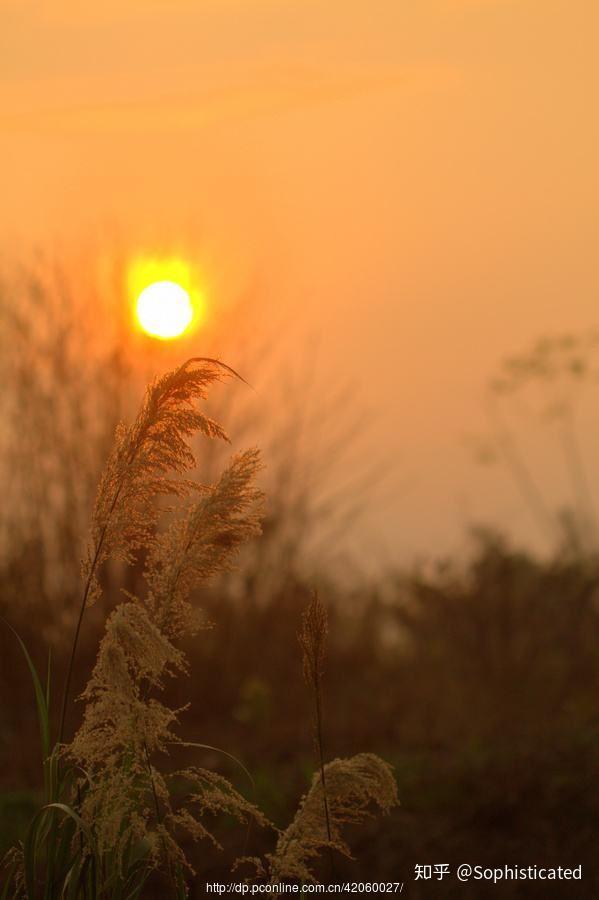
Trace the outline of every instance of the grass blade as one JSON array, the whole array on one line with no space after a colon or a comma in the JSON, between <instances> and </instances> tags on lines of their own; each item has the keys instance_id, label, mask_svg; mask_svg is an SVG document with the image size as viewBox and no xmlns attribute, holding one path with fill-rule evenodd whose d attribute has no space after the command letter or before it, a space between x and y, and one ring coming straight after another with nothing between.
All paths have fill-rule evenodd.
<instances>
[{"instance_id":1,"label":"grass blade","mask_svg":"<svg viewBox=\"0 0 599 900\"><path fill-rule=\"evenodd\" d=\"M177 746L202 749L218 753L226 757L235 763L245 774L249 780L254 791L255 791L255 783L251 774L244 764L236 757L232 754L220 748L201 743L182 741L175 742L172 742L171 746Z\"/></svg>"},{"instance_id":2,"label":"grass blade","mask_svg":"<svg viewBox=\"0 0 599 900\"><path fill-rule=\"evenodd\" d=\"M46 704L46 708L49 712L50 707L51 687L51 647L48 650L48 661L47 665L46 686L46 692L45 696Z\"/></svg>"},{"instance_id":3,"label":"grass blade","mask_svg":"<svg viewBox=\"0 0 599 900\"><path fill-rule=\"evenodd\" d=\"M0 900L8 900L9 896L8 892L11 886L13 878L16 872L17 866L16 860L8 869L6 877L6 881L0 895Z\"/></svg>"},{"instance_id":4,"label":"grass blade","mask_svg":"<svg viewBox=\"0 0 599 900\"><path fill-rule=\"evenodd\" d=\"M30 671L34 687L41 738L43 757L45 759L50 755L50 735L48 711L48 706L46 700L47 693L43 689L37 672L26 646L17 632L6 620L3 620L14 635L19 643Z\"/></svg>"}]
</instances>

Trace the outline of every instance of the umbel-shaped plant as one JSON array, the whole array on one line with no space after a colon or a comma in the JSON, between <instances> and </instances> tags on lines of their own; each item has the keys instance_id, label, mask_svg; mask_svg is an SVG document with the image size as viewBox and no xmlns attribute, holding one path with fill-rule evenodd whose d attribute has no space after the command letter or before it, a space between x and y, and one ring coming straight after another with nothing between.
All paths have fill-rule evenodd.
<instances>
[{"instance_id":1,"label":"umbel-shaped plant","mask_svg":"<svg viewBox=\"0 0 599 900\"><path fill-rule=\"evenodd\" d=\"M24 843L10 851L5 860L5 879L0 898L130 900L140 897L152 873L162 874L164 896L186 897L186 877L193 871L181 847L181 837L215 840L205 823L205 813L231 815L243 823L269 824L260 811L237 792L227 779L209 770L195 767L172 773L161 766L171 744L183 743L176 733L178 713L164 704L159 696L168 677L188 672L180 640L199 631L200 617L189 601L194 588L231 565L239 546L259 533L263 496L254 482L262 464L257 449L234 455L216 483L206 487L186 477L196 464L189 442L198 431L210 438L227 440L222 427L197 409L212 384L237 373L215 360L196 357L152 383L134 424L119 428L98 489L87 552L84 557L82 598L62 700L57 740L50 737L50 678L44 688L22 643L34 684L41 729L46 802L33 819ZM324 764L320 683L327 617L317 602L304 619L304 671L316 699L316 726L320 770L289 829L280 833L274 853L258 864L259 878L313 880L310 863L325 848L350 853L339 831L344 822L360 822L373 804L386 812L396 801L396 787L388 766L371 753ZM71 678L85 610L101 596L100 567L111 559L131 563L144 551L144 589L140 597L130 595L109 614L93 671L82 696L85 705L82 723L69 744L63 741L70 700ZM173 802L172 782L189 787L185 801ZM169 524L158 530L158 517L167 514Z\"/></svg>"}]
</instances>

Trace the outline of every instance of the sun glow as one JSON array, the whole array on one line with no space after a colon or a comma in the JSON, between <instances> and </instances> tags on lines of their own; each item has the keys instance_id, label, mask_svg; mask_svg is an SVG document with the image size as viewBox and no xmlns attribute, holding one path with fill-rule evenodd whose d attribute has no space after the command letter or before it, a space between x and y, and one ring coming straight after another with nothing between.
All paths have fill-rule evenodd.
<instances>
[{"instance_id":1,"label":"sun glow","mask_svg":"<svg viewBox=\"0 0 599 900\"><path fill-rule=\"evenodd\" d=\"M188 327L193 317L193 312L189 295L186 290L176 283L171 281L157 281L145 288L138 297L136 308L137 318L143 330L149 335L163 339L170 339L181 336Z\"/></svg>"},{"instance_id":2,"label":"sun glow","mask_svg":"<svg viewBox=\"0 0 599 900\"><path fill-rule=\"evenodd\" d=\"M180 259L173 258L165 260L145 259L137 260L129 270L129 291L134 303L134 311L137 324L147 335L163 340L170 340L181 336L198 322L201 304L201 297L194 283L191 267Z\"/></svg>"}]
</instances>

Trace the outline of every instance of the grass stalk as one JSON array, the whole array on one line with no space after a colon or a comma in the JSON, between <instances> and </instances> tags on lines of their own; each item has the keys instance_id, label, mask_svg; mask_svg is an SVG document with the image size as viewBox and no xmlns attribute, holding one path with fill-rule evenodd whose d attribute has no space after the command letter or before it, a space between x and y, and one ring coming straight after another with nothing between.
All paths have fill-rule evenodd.
<instances>
[{"instance_id":1,"label":"grass stalk","mask_svg":"<svg viewBox=\"0 0 599 900\"><path fill-rule=\"evenodd\" d=\"M66 712L70 695L72 677L82 623L86 608L92 583L95 576L98 563L106 534L107 525L105 525L98 542L84 589L76 627L74 634L62 698L60 720L58 734L58 744L62 743L64 735L64 730L66 719ZM115 508L120 491L120 486L114 498L111 512Z\"/></svg>"},{"instance_id":2,"label":"grass stalk","mask_svg":"<svg viewBox=\"0 0 599 900\"><path fill-rule=\"evenodd\" d=\"M311 600L302 617L302 624L299 640L303 653L303 666L304 678L314 697L314 710L315 738L322 788L324 815L326 827L331 875L334 876L334 863L332 851L332 835L325 769L325 758L323 728L322 682L326 652L326 642L328 631L328 619L326 610L315 591Z\"/></svg>"}]
</instances>

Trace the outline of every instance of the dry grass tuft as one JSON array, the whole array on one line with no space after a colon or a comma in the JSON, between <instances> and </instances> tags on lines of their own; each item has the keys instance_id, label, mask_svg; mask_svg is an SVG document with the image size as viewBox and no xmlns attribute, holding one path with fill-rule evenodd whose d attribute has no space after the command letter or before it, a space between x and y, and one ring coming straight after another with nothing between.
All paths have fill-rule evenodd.
<instances>
[{"instance_id":1,"label":"dry grass tuft","mask_svg":"<svg viewBox=\"0 0 599 900\"><path fill-rule=\"evenodd\" d=\"M156 497L170 495L183 496L189 493L193 486L181 477L196 465L189 441L194 434L200 432L211 438L228 439L220 425L204 415L194 404L199 400L206 399L208 388L227 375L227 370L209 361L189 360L177 369L155 380L148 388L145 400L135 421L129 427L120 424L113 448L100 481L92 521L91 539L83 566L84 579L89 583L87 603L93 602L99 591L95 575L100 565L111 556L132 563L136 552L151 539L156 519Z\"/></svg>"},{"instance_id":2,"label":"dry grass tuft","mask_svg":"<svg viewBox=\"0 0 599 900\"><path fill-rule=\"evenodd\" d=\"M237 864L249 863L254 869L257 877L275 884L285 880L307 883L318 883L312 868L324 851L328 854L330 863L330 880L334 881L334 850L351 859L351 852L342 832L343 826L362 822L376 811L387 813L399 802L392 767L374 754L362 753L347 759L336 759L325 765L323 738L322 681L325 666L328 629L328 611L315 591L302 615L301 627L298 637L301 646L304 678L314 697L315 742L319 760L319 771L314 774L310 789L303 798L292 822L279 836L275 851L263 859L255 857L240 859Z\"/></svg>"},{"instance_id":3,"label":"dry grass tuft","mask_svg":"<svg viewBox=\"0 0 599 900\"><path fill-rule=\"evenodd\" d=\"M173 522L168 530L152 539L144 573L148 586L147 606L152 618L165 634L173 639L197 631L198 621L189 602L189 594L193 586L228 568L235 551L244 543L259 533L262 508L262 494L254 486L255 478L261 468L260 456L257 450L250 450L235 456L215 486L198 490L199 496L187 509L183 517Z\"/></svg>"},{"instance_id":4,"label":"dry grass tuft","mask_svg":"<svg viewBox=\"0 0 599 900\"><path fill-rule=\"evenodd\" d=\"M226 812L244 822L251 818L265 825L265 817L220 776L198 768L164 775L152 760L157 753L166 753L169 744L178 741L174 730L178 711L167 708L157 697L167 677L186 671L186 659L174 642L198 629L189 595L196 586L229 567L239 546L260 532L262 495L254 483L261 466L259 452L251 449L234 457L216 485L203 487L180 478L195 462L187 440L198 430L210 437L226 438L222 428L193 407L194 400L205 397L206 388L222 375L212 362L195 367L188 363L153 383L134 425L120 430L100 485L93 521L92 545L85 569L88 581L94 578L99 564L110 556L130 561L136 549L147 548L145 599L131 598L116 608L107 621L95 668L83 695L86 704L83 723L66 751L69 758L87 774L79 814L94 833L98 856L115 855L120 866L130 846L143 840L152 866L163 869L171 876L187 863L176 838L183 830L196 839L211 835L200 819L206 813ZM155 534L155 497L167 494L188 498L183 514L175 514L166 532ZM174 809L169 786L175 778L191 785L186 808Z\"/></svg>"},{"instance_id":5,"label":"dry grass tuft","mask_svg":"<svg viewBox=\"0 0 599 900\"><path fill-rule=\"evenodd\" d=\"M213 359L193 359L150 385L134 424L120 427L98 489L88 550L83 565L84 587L64 693L58 740L50 750L48 698L23 645L33 677L45 751L47 803L35 816L23 848L16 847L5 860L16 898L37 896L43 866L47 896L69 896L137 898L152 871L159 870L169 879L169 896L186 897L184 871L192 871L181 845L181 836L216 841L205 822L206 815L228 814L243 823L269 824L263 814L220 775L196 766L172 773L157 763L173 743L183 744L176 732L179 710L169 708L159 697L168 678L187 672L187 660L177 642L198 631L198 615L191 602L193 589L231 566L239 547L259 533L264 499L255 482L262 465L259 452L253 448L233 457L215 485L201 486L184 477L195 464L189 441L199 431L210 438L227 439L223 428L196 408L213 383L234 372ZM316 742L321 766L291 825L279 837L275 852L256 864L275 881L285 878L315 881L310 866L324 848L350 855L341 826L362 821L376 808L386 813L398 800L390 767L372 753L325 764L322 728L322 690L328 626L326 609L315 593L303 616L299 640L302 648L304 677L314 696ZM69 745L62 741L73 664L84 611L100 594L98 575L101 565L111 558L131 563L142 548L146 556L142 597L130 595L108 616L93 672L82 695L85 705L83 722ZM170 525L157 533L158 498L179 498L178 508L167 508ZM184 802L173 802L183 784L188 788Z\"/></svg>"},{"instance_id":6,"label":"dry grass tuft","mask_svg":"<svg viewBox=\"0 0 599 900\"><path fill-rule=\"evenodd\" d=\"M359 824L372 815L374 808L386 814L398 803L397 788L391 766L374 754L362 753L348 759L337 759L325 765L329 817L328 824L323 812L323 780L320 772L315 774L310 789L303 799L291 824L279 837L275 853L268 857L271 879L275 882L285 879L293 879L305 882L315 882L311 865L324 849L331 848L351 858L350 849L342 835L342 826L349 824Z\"/></svg>"},{"instance_id":7,"label":"dry grass tuft","mask_svg":"<svg viewBox=\"0 0 599 900\"><path fill-rule=\"evenodd\" d=\"M73 669L82 621L87 607L97 600L101 592L97 575L103 563L112 557L132 564L138 550L149 545L154 533L158 511L157 498L166 496L185 497L196 489L195 484L183 478L184 474L195 466L195 460L189 441L197 431L211 438L228 439L222 427L196 408L196 401L206 399L209 386L236 372L218 361L204 358L194 358L156 380L148 388L141 409L132 425L118 427L113 447L99 483L91 524L91 536L82 565L84 586L63 696L59 730L59 743L63 738Z\"/></svg>"}]
</instances>

